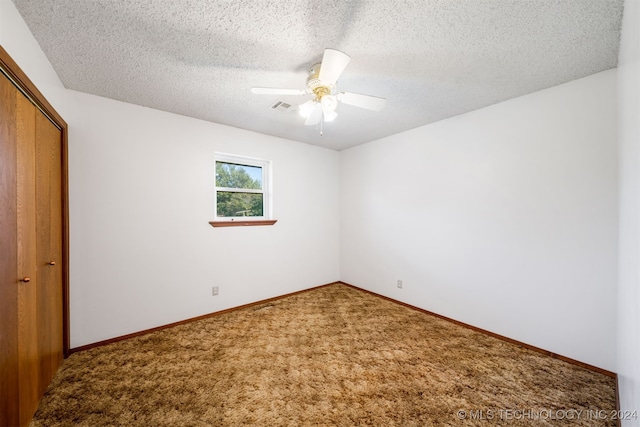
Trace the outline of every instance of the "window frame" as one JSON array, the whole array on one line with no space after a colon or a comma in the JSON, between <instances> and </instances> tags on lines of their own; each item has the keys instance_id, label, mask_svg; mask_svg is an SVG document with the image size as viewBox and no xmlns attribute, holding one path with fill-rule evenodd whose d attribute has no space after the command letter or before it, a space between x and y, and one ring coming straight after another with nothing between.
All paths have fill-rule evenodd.
<instances>
[{"instance_id":1,"label":"window frame","mask_svg":"<svg viewBox=\"0 0 640 427\"><path fill-rule=\"evenodd\" d=\"M246 225L273 225L276 221L272 219L272 162L268 160L232 154L215 152L214 155L214 198L213 196L214 220L209 223L214 227L223 226ZM262 176L262 189L249 189L222 187L218 186L216 180L216 171L218 162L227 163L242 166L257 167L261 168ZM262 194L262 216L219 216L217 203L218 199L218 192Z\"/></svg>"}]
</instances>

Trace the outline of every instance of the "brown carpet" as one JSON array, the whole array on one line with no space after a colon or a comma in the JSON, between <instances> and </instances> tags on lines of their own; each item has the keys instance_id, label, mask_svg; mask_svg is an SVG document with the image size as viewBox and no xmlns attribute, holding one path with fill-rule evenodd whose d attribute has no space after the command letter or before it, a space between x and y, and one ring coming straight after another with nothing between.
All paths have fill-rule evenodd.
<instances>
[{"instance_id":1,"label":"brown carpet","mask_svg":"<svg viewBox=\"0 0 640 427\"><path fill-rule=\"evenodd\" d=\"M616 426L610 412L615 410L614 379L474 331L341 284L334 284L258 305L78 353L66 360L46 393L31 425L36 426L354 426L460 426L529 425Z\"/></svg>"}]
</instances>

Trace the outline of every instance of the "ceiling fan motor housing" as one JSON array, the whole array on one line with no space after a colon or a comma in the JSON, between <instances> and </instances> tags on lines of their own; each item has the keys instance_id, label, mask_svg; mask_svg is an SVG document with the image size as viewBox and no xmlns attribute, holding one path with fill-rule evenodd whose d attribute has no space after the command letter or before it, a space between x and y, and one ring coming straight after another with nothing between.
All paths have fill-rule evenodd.
<instances>
[{"instance_id":1,"label":"ceiling fan motor housing","mask_svg":"<svg viewBox=\"0 0 640 427\"><path fill-rule=\"evenodd\" d=\"M311 92L315 94L317 102L322 100L323 96L332 94L335 89L335 85L325 85L319 78L321 64L319 63L312 66L309 72L309 75L306 82L307 89Z\"/></svg>"}]
</instances>

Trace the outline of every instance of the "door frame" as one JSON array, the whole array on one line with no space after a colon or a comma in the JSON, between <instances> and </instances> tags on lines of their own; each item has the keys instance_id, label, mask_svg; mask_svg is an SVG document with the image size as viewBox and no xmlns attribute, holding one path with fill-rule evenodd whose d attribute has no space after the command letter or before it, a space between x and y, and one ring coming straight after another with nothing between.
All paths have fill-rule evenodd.
<instances>
[{"instance_id":1,"label":"door frame","mask_svg":"<svg viewBox=\"0 0 640 427\"><path fill-rule=\"evenodd\" d=\"M63 338L63 354L66 359L70 353L70 330L69 307L69 219L68 186L68 126L64 120L0 44L0 72L7 78L57 127L61 130L61 149L62 157L61 161L62 183L61 193L62 197L62 292Z\"/></svg>"}]
</instances>

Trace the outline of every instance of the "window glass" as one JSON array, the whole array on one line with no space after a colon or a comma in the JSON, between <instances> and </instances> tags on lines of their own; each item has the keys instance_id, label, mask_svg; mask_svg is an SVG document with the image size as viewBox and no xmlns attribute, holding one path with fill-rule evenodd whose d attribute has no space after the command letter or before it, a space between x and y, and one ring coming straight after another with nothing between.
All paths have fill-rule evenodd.
<instances>
[{"instance_id":1,"label":"window glass","mask_svg":"<svg viewBox=\"0 0 640 427\"><path fill-rule=\"evenodd\" d=\"M262 168L257 166L243 165L217 161L216 164L216 186L219 187L248 189L262 189Z\"/></svg>"},{"instance_id":2,"label":"window glass","mask_svg":"<svg viewBox=\"0 0 640 427\"><path fill-rule=\"evenodd\" d=\"M219 191L217 194L217 215L220 217L263 217L263 194L249 193L240 192L242 193Z\"/></svg>"},{"instance_id":3,"label":"window glass","mask_svg":"<svg viewBox=\"0 0 640 427\"><path fill-rule=\"evenodd\" d=\"M270 162L268 161L218 153L215 162L215 217L230 220L236 218L245 220L250 219L269 219L270 215L269 203L270 199L269 189L270 175Z\"/></svg>"}]
</instances>

